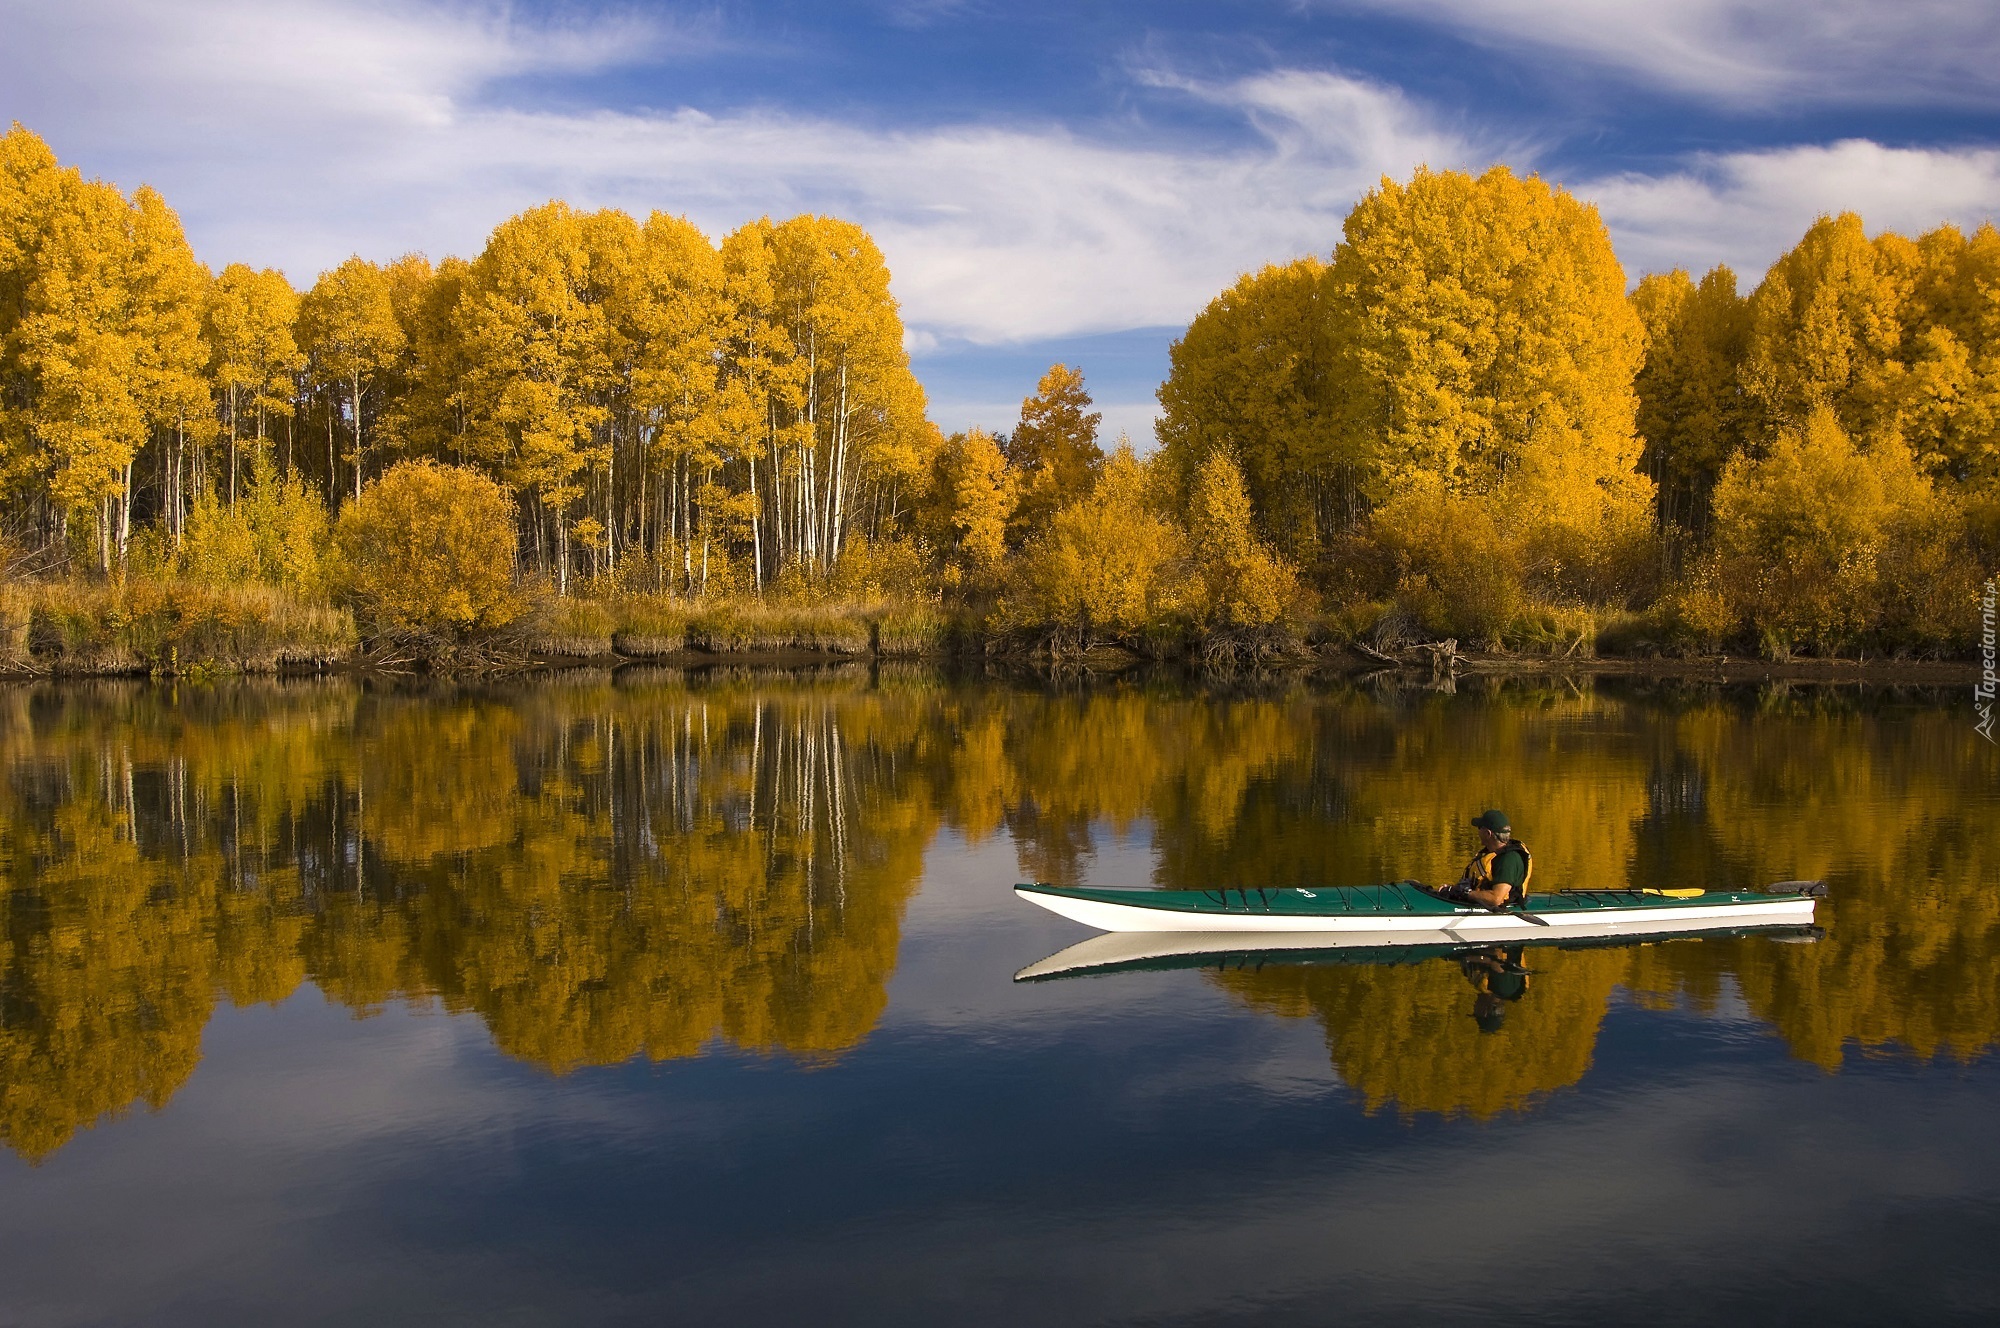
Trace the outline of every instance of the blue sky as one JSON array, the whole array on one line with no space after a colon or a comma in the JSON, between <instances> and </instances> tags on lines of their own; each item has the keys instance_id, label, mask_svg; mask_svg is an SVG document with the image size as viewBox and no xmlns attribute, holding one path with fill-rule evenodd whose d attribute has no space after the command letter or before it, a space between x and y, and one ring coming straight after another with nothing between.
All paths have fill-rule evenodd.
<instances>
[{"instance_id":1,"label":"blue sky","mask_svg":"<svg viewBox=\"0 0 2000 1328\"><path fill-rule=\"evenodd\" d=\"M671 4L320 0L0 0L0 120L20 119L88 174L162 189L205 260L279 265L300 285L347 255L474 253L497 220L555 195L581 205L685 213L715 236L756 215L827 211L866 224L888 255L917 367L940 425L1006 428L1042 368L1058 358L1081 366L1114 434L1146 440L1168 344L1202 304L1246 269L1332 248L1350 205L1382 175L1504 161L1562 183L1600 205L1629 273L1730 262L1749 285L1819 212L1857 209L1875 230L1978 224L2000 208L2000 6L1956 0L1329 0L1042 4L1037 0L892 0Z\"/></svg>"}]
</instances>

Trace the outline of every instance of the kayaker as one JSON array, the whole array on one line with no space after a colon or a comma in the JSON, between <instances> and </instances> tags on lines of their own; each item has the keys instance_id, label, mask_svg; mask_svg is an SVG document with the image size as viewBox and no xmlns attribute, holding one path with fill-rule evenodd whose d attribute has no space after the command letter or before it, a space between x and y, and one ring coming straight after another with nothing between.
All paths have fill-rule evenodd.
<instances>
[{"instance_id":1,"label":"kayaker","mask_svg":"<svg viewBox=\"0 0 2000 1328\"><path fill-rule=\"evenodd\" d=\"M1436 892L1440 898L1495 909L1526 903L1528 882L1531 875L1531 857L1526 846L1513 837L1508 817L1500 810L1487 810L1470 822L1480 835L1481 847L1468 864L1459 881Z\"/></svg>"}]
</instances>

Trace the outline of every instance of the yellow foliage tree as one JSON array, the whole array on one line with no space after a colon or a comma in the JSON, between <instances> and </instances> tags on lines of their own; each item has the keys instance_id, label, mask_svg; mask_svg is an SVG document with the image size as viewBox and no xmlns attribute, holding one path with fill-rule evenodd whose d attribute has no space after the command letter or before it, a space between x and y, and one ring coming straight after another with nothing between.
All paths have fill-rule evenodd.
<instances>
[{"instance_id":1,"label":"yellow foliage tree","mask_svg":"<svg viewBox=\"0 0 2000 1328\"><path fill-rule=\"evenodd\" d=\"M498 472L554 524L546 536L542 519L532 523L538 546L562 589L567 589L570 524L598 429L608 414L600 398L612 365L607 313L593 282L591 245L585 215L558 201L515 216L495 229L468 273L455 314L455 330L466 354L467 453Z\"/></svg>"},{"instance_id":2,"label":"yellow foliage tree","mask_svg":"<svg viewBox=\"0 0 2000 1328\"><path fill-rule=\"evenodd\" d=\"M338 549L358 617L380 634L449 642L508 625L521 611L514 589L515 534L513 505L498 484L472 470L419 460L397 464L342 513L337 527Z\"/></svg>"},{"instance_id":3,"label":"yellow foliage tree","mask_svg":"<svg viewBox=\"0 0 2000 1328\"><path fill-rule=\"evenodd\" d=\"M1158 392L1163 414L1157 426L1163 455L1184 495L1202 458L1219 449L1229 450L1241 465L1261 536L1297 559L1310 559L1325 536L1353 524L1361 516L1360 463L1373 449L1360 449L1355 436L1334 431L1336 396L1334 323L1329 304L1326 264L1311 256L1246 275L1207 305L1170 349L1171 370Z\"/></svg>"},{"instance_id":4,"label":"yellow foliage tree","mask_svg":"<svg viewBox=\"0 0 2000 1328\"><path fill-rule=\"evenodd\" d=\"M1683 268L1644 277L1631 296L1647 334L1645 360L1636 380L1638 429L1645 442L1644 465L1658 487L1661 520L1699 531L1707 529L1709 494L1725 463L1743 447L1745 420L1737 379L1749 332L1748 306L1737 295L1734 273L1719 265L1695 284Z\"/></svg>"},{"instance_id":5,"label":"yellow foliage tree","mask_svg":"<svg viewBox=\"0 0 2000 1328\"><path fill-rule=\"evenodd\" d=\"M1018 628L1053 630L1057 643L1083 649L1100 640L1132 639L1175 607L1177 566L1184 557L1183 534L1155 508L1152 481L1128 445L1112 453L1091 493L1061 509L1013 568L1000 607L1000 620Z\"/></svg>"},{"instance_id":6,"label":"yellow foliage tree","mask_svg":"<svg viewBox=\"0 0 2000 1328\"><path fill-rule=\"evenodd\" d=\"M281 272L272 269L254 270L238 262L225 267L210 288L203 329L211 351L210 372L222 398L223 419L229 442L228 473L221 488L231 503L235 502L243 414L252 414L257 451L262 452L270 415L289 416L292 410L293 376L305 366L293 335L300 298ZM197 459L195 494L206 486L206 478Z\"/></svg>"},{"instance_id":7,"label":"yellow foliage tree","mask_svg":"<svg viewBox=\"0 0 2000 1328\"><path fill-rule=\"evenodd\" d=\"M280 475L272 458L261 456L253 461L251 481L237 505L224 507L211 493L198 498L187 518L186 531L174 564L187 580L213 587L226 587L254 581L274 586L303 598L319 599L329 591L326 562L331 551L331 528L325 505L300 477Z\"/></svg>"},{"instance_id":8,"label":"yellow foliage tree","mask_svg":"<svg viewBox=\"0 0 2000 1328\"><path fill-rule=\"evenodd\" d=\"M366 444L364 423L371 395L407 348L407 338L395 311L390 273L356 255L322 274L298 304L297 335L315 385L328 396L328 463L330 480L337 470L333 440L334 398L344 391L355 498L362 492Z\"/></svg>"},{"instance_id":9,"label":"yellow foliage tree","mask_svg":"<svg viewBox=\"0 0 2000 1328\"><path fill-rule=\"evenodd\" d=\"M1632 384L1642 353L1642 327L1626 296L1624 275L1596 210L1536 178L1521 179L1497 165L1479 177L1420 169L1406 186L1386 179L1349 213L1330 274L1342 374L1351 380L1341 417L1346 447L1374 454L1383 497L1414 476L1439 476L1453 493L1496 494L1507 489L1534 503L1558 490L1582 485L1603 505L1642 504L1650 496L1634 468L1639 455Z\"/></svg>"},{"instance_id":10,"label":"yellow foliage tree","mask_svg":"<svg viewBox=\"0 0 2000 1328\"><path fill-rule=\"evenodd\" d=\"M947 571L955 584L977 586L991 581L1006 552L1005 536L1017 496L1017 481L1000 446L991 434L977 428L954 434L936 451L925 520L930 538L945 557Z\"/></svg>"},{"instance_id":11,"label":"yellow foliage tree","mask_svg":"<svg viewBox=\"0 0 2000 1328\"><path fill-rule=\"evenodd\" d=\"M1908 604L1892 606L1884 601L1891 592L1913 588L1884 581L1885 570L1905 565L1918 546L1936 544L1943 533L1950 548L1951 515L1900 439L1881 439L1864 451L1843 430L1831 406L1816 406L1801 427L1781 428L1765 457L1739 456L1726 467L1715 491L1714 571L1720 589L1740 618L1770 652L1838 650L1855 644ZM1964 603L1956 606L1969 622L1973 594L1967 570L1959 571ZM1931 567L1933 586L1945 588L1951 567ZM1947 621L1926 623L1927 632L1950 631Z\"/></svg>"},{"instance_id":12,"label":"yellow foliage tree","mask_svg":"<svg viewBox=\"0 0 2000 1328\"><path fill-rule=\"evenodd\" d=\"M1240 470L1227 450L1213 450L1196 469L1190 486L1186 524L1188 553L1194 580L1189 602L1197 625L1212 632L1254 632L1273 626L1294 607L1299 593L1295 572L1259 541L1252 527L1251 505Z\"/></svg>"},{"instance_id":13,"label":"yellow foliage tree","mask_svg":"<svg viewBox=\"0 0 2000 1328\"><path fill-rule=\"evenodd\" d=\"M1035 393L1024 399L1018 423L1005 444L1006 459L1015 476L1018 494L1009 527L1010 540L1016 546L1042 529L1059 508L1087 494L1104 459L1095 437L1102 415L1087 409L1092 404L1081 371L1056 363L1040 378Z\"/></svg>"},{"instance_id":14,"label":"yellow foliage tree","mask_svg":"<svg viewBox=\"0 0 2000 1328\"><path fill-rule=\"evenodd\" d=\"M194 257L177 216L154 190L142 186L133 199L132 330L136 340L137 397L149 430L161 450L160 503L170 535L178 540L185 508L185 469L190 441L198 448L213 441L219 431L206 372L209 352L203 337L203 311L208 303L209 272ZM118 532L121 555L130 538L131 469L128 464Z\"/></svg>"}]
</instances>

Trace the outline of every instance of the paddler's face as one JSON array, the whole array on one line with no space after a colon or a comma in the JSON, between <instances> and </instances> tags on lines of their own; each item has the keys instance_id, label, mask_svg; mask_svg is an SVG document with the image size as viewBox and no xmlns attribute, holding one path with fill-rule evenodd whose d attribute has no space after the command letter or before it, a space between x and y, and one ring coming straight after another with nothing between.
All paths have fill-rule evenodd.
<instances>
[{"instance_id":1,"label":"paddler's face","mask_svg":"<svg viewBox=\"0 0 2000 1328\"><path fill-rule=\"evenodd\" d=\"M1482 846L1487 851L1495 851L1504 842L1492 831L1484 827L1479 827L1478 832Z\"/></svg>"}]
</instances>

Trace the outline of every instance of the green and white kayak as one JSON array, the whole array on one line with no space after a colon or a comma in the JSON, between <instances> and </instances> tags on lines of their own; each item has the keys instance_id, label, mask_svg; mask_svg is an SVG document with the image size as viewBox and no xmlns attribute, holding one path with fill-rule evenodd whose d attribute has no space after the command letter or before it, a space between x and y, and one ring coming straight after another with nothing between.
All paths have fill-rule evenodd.
<instances>
[{"instance_id":1,"label":"green and white kayak","mask_svg":"<svg viewBox=\"0 0 2000 1328\"><path fill-rule=\"evenodd\" d=\"M1790 881L1756 891L1616 889L1559 891L1533 894L1526 908L1489 909L1446 901L1410 882L1345 887L1221 888L1206 890L1122 890L1059 887L1042 883L1016 884L1015 891L1023 899L1099 930L1115 932L1294 933L1366 935L1384 944L1454 944L1557 936L1665 935L1714 929L1811 925L1817 900L1826 893L1822 881Z\"/></svg>"}]
</instances>

